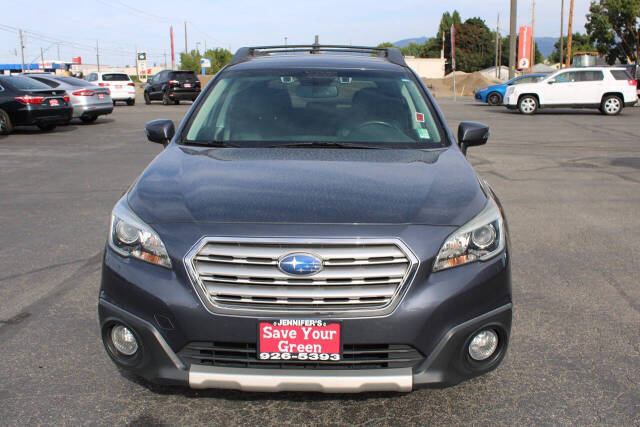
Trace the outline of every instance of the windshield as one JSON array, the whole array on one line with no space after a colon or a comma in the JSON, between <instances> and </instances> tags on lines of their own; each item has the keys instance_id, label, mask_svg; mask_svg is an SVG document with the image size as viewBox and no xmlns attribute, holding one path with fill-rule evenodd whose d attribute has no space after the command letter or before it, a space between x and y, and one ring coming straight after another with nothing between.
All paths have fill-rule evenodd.
<instances>
[{"instance_id":1,"label":"windshield","mask_svg":"<svg viewBox=\"0 0 640 427\"><path fill-rule=\"evenodd\" d=\"M429 102L410 72L368 71L353 69L292 69L265 71L232 71L221 77L210 91L187 127L185 144L224 144L243 147L333 143L355 143L359 146L406 148L436 148L444 145L442 133Z\"/></svg>"},{"instance_id":2,"label":"windshield","mask_svg":"<svg viewBox=\"0 0 640 427\"><path fill-rule=\"evenodd\" d=\"M51 89L51 87L43 83L31 78L22 76L12 76L14 77L9 77L6 81L16 89L28 90L45 89Z\"/></svg>"},{"instance_id":3,"label":"windshield","mask_svg":"<svg viewBox=\"0 0 640 427\"><path fill-rule=\"evenodd\" d=\"M191 71L173 71L175 72L171 72L169 78L172 79L182 81L187 80L191 80L195 79L195 73Z\"/></svg>"},{"instance_id":4,"label":"windshield","mask_svg":"<svg viewBox=\"0 0 640 427\"><path fill-rule=\"evenodd\" d=\"M87 82L83 80L76 78L72 77L60 76L56 76L55 79L63 82L69 85L79 87L83 87L87 86Z\"/></svg>"},{"instance_id":5,"label":"windshield","mask_svg":"<svg viewBox=\"0 0 640 427\"><path fill-rule=\"evenodd\" d=\"M105 81L128 81L129 79L128 75L124 74L103 74L102 76L102 80Z\"/></svg>"}]
</instances>

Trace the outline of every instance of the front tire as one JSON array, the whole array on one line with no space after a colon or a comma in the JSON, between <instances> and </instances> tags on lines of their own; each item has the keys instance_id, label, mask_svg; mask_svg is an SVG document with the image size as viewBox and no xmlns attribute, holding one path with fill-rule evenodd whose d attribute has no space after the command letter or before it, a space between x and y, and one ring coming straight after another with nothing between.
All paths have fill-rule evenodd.
<instances>
[{"instance_id":1,"label":"front tire","mask_svg":"<svg viewBox=\"0 0 640 427\"><path fill-rule=\"evenodd\" d=\"M493 106L497 106L502 104L503 98L501 94L496 92L491 92L487 97L487 102L488 104Z\"/></svg>"},{"instance_id":2,"label":"front tire","mask_svg":"<svg viewBox=\"0 0 640 427\"><path fill-rule=\"evenodd\" d=\"M146 105L150 105L151 103L150 97L148 93L149 92L144 92L144 100Z\"/></svg>"},{"instance_id":3,"label":"front tire","mask_svg":"<svg viewBox=\"0 0 640 427\"><path fill-rule=\"evenodd\" d=\"M37 124L37 126L41 131L45 131L46 132L54 130L56 127L56 125L54 124Z\"/></svg>"},{"instance_id":4,"label":"front tire","mask_svg":"<svg viewBox=\"0 0 640 427\"><path fill-rule=\"evenodd\" d=\"M520 98L518 102L518 107L521 113L527 115L531 115L536 112L538 108L538 104L537 100L534 96L530 95L525 95Z\"/></svg>"},{"instance_id":5,"label":"front tire","mask_svg":"<svg viewBox=\"0 0 640 427\"><path fill-rule=\"evenodd\" d=\"M0 110L0 135L7 135L13 131L13 126L10 119L9 115L4 110Z\"/></svg>"},{"instance_id":6,"label":"front tire","mask_svg":"<svg viewBox=\"0 0 640 427\"><path fill-rule=\"evenodd\" d=\"M177 105L181 104L180 103L180 100L174 100L174 104Z\"/></svg>"},{"instance_id":7,"label":"front tire","mask_svg":"<svg viewBox=\"0 0 640 427\"><path fill-rule=\"evenodd\" d=\"M117 101L113 100L113 106L116 106L116 102Z\"/></svg>"},{"instance_id":8,"label":"front tire","mask_svg":"<svg viewBox=\"0 0 640 427\"><path fill-rule=\"evenodd\" d=\"M602 114L612 116L620 114L623 108L623 103L620 97L616 95L609 95L604 97L601 103L600 110Z\"/></svg>"}]
</instances>

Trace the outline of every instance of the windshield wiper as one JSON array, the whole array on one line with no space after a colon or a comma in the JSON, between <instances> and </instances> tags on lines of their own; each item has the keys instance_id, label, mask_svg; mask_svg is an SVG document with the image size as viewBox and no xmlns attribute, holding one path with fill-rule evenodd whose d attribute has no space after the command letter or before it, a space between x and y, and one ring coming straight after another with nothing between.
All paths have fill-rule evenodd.
<instances>
[{"instance_id":1,"label":"windshield wiper","mask_svg":"<svg viewBox=\"0 0 640 427\"><path fill-rule=\"evenodd\" d=\"M192 141L186 140L182 143L185 145L194 145L198 146L215 147L239 147L238 145L230 144L226 142L216 141Z\"/></svg>"},{"instance_id":2,"label":"windshield wiper","mask_svg":"<svg viewBox=\"0 0 640 427\"><path fill-rule=\"evenodd\" d=\"M373 145L343 142L315 141L300 141L302 142L282 143L268 146L276 148L278 147L293 148L297 147L306 148L344 148L351 149L349 148L370 149L383 149L386 147L377 146Z\"/></svg>"}]
</instances>

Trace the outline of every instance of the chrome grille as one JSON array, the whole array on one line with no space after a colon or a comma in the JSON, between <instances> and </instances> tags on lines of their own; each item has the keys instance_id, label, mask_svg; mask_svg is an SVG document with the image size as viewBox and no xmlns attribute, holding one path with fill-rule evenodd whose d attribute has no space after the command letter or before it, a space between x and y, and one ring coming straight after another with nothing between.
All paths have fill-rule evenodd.
<instances>
[{"instance_id":1,"label":"chrome grille","mask_svg":"<svg viewBox=\"0 0 640 427\"><path fill-rule=\"evenodd\" d=\"M302 312L325 313L379 311L392 307L405 283L417 264L417 260L399 240L323 240L310 242L290 240L276 242L272 239L222 240L212 238L204 241L190 252L186 259L187 266L200 289L203 302L210 304L215 309L245 310L264 312ZM289 254L298 252L311 253L323 259L323 269L312 276L299 276L287 274L278 268L279 259Z\"/></svg>"}]
</instances>

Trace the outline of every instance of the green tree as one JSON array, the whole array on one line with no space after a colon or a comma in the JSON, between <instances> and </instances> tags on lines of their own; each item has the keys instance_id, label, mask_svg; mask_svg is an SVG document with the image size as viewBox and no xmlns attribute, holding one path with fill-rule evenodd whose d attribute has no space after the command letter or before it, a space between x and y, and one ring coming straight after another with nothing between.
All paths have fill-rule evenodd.
<instances>
[{"instance_id":1,"label":"green tree","mask_svg":"<svg viewBox=\"0 0 640 427\"><path fill-rule=\"evenodd\" d=\"M191 70L197 73L201 73L201 58L211 58L211 66L205 69L205 74L214 74L231 61L232 55L228 50L220 48L208 49L202 56L196 49L188 53L181 53L181 59L180 70Z\"/></svg>"},{"instance_id":2,"label":"green tree","mask_svg":"<svg viewBox=\"0 0 640 427\"><path fill-rule=\"evenodd\" d=\"M584 34L577 33L573 33L572 38L572 52L592 52L597 50L593 45L588 35ZM562 62L560 59L560 39L555 43L554 47L554 51L549 55L548 59L550 63L565 62L567 54L567 38L565 35L563 45L564 45Z\"/></svg>"},{"instance_id":3,"label":"green tree","mask_svg":"<svg viewBox=\"0 0 640 427\"><path fill-rule=\"evenodd\" d=\"M406 46L401 48L401 50L404 56L408 56L421 57L422 47L423 45L413 42Z\"/></svg>"},{"instance_id":4,"label":"green tree","mask_svg":"<svg viewBox=\"0 0 640 427\"><path fill-rule=\"evenodd\" d=\"M190 70L199 73L200 71L200 60L202 57L197 50L191 50L191 52L187 53L184 52L180 54L180 70Z\"/></svg>"},{"instance_id":5,"label":"green tree","mask_svg":"<svg viewBox=\"0 0 640 427\"><path fill-rule=\"evenodd\" d=\"M640 0L595 0L591 2L585 27L598 52L606 56L608 64L614 64L616 60L636 62L640 60L640 27L638 23L640 18Z\"/></svg>"}]
</instances>

